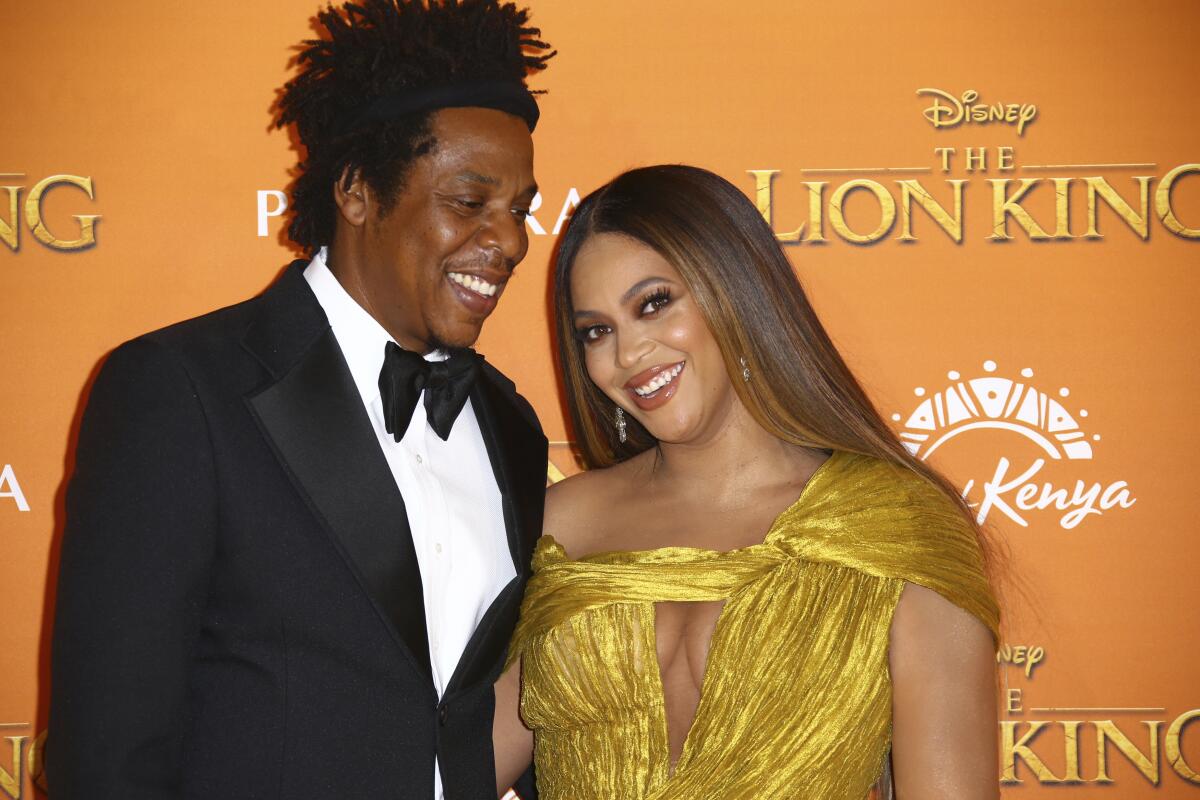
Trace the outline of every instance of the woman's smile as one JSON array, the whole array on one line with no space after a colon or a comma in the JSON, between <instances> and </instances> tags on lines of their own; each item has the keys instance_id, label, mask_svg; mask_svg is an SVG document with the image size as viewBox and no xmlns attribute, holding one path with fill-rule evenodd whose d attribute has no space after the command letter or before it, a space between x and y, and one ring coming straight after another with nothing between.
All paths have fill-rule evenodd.
<instances>
[{"instance_id":1,"label":"woman's smile","mask_svg":"<svg viewBox=\"0 0 1200 800\"><path fill-rule=\"evenodd\" d=\"M704 316L675 266L648 245L622 234L602 233L592 236L580 250L571 274L572 325L588 377L611 401L633 416L655 440L675 443L692 442L724 425L734 394L720 347L709 329Z\"/></svg>"},{"instance_id":2,"label":"woman's smile","mask_svg":"<svg viewBox=\"0 0 1200 800\"><path fill-rule=\"evenodd\" d=\"M680 378L687 361L681 361L676 363L659 365L643 371L632 377L623 387L633 403L642 410L647 411L660 407L669 401L675 394L678 388Z\"/></svg>"}]
</instances>

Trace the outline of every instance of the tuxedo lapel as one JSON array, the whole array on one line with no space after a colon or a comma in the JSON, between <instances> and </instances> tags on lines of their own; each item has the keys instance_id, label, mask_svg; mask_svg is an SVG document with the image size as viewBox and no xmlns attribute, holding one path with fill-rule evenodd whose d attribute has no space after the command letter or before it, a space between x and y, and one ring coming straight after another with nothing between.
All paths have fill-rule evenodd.
<instances>
[{"instance_id":1,"label":"tuxedo lapel","mask_svg":"<svg viewBox=\"0 0 1200 800\"><path fill-rule=\"evenodd\" d=\"M509 547L517 574L527 577L533 545L540 533L540 522L545 489L547 444L545 438L526 415L533 413L522 408L511 383L485 363L472 394L472 406L476 414L502 498Z\"/></svg>"},{"instance_id":2,"label":"tuxedo lapel","mask_svg":"<svg viewBox=\"0 0 1200 800\"><path fill-rule=\"evenodd\" d=\"M330 535L334 545L415 668L424 675L431 675L421 579L404 504L334 334L296 264L263 299L263 314L244 340L245 347L264 363L275 380L247 397L247 402L288 475Z\"/></svg>"},{"instance_id":3,"label":"tuxedo lapel","mask_svg":"<svg viewBox=\"0 0 1200 800\"><path fill-rule=\"evenodd\" d=\"M530 574L530 560L534 543L540 534L546 478L547 443L529 409L516 395L515 389L509 381L485 363L471 395L471 405L477 418L501 496L509 550L518 576L499 594L486 613L466 647L447 689L448 693L483 679L502 658L517 619L525 582Z\"/></svg>"}]
</instances>

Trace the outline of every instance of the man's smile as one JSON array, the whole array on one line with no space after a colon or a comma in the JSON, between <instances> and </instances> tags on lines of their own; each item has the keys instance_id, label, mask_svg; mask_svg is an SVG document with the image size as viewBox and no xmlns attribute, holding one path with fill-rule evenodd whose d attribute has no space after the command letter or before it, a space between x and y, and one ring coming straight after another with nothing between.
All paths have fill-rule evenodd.
<instances>
[{"instance_id":1,"label":"man's smile","mask_svg":"<svg viewBox=\"0 0 1200 800\"><path fill-rule=\"evenodd\" d=\"M457 272L448 272L448 277L456 283L484 297L491 297L495 295L499 289L498 285L490 282L480 277Z\"/></svg>"},{"instance_id":2,"label":"man's smile","mask_svg":"<svg viewBox=\"0 0 1200 800\"><path fill-rule=\"evenodd\" d=\"M461 272L447 272L446 282L455 298L474 316L485 317L494 310L503 291L506 281L497 279L489 280L478 275Z\"/></svg>"}]
</instances>

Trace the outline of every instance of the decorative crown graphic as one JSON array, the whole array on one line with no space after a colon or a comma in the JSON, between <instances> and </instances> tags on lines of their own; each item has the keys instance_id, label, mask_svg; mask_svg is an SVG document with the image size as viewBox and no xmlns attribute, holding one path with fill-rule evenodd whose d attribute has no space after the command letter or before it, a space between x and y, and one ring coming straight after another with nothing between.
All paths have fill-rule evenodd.
<instances>
[{"instance_id":1,"label":"decorative crown graphic","mask_svg":"<svg viewBox=\"0 0 1200 800\"><path fill-rule=\"evenodd\" d=\"M995 361L987 360L982 364L985 376L964 380L958 371L947 372L950 385L923 400L905 421L899 435L904 444L913 454L925 459L946 442L965 432L981 429L1004 429L1020 434L1040 446L1051 459L1092 459L1092 446L1077 420L1058 400L1027 382L1035 373L1028 366L1019 371L1024 381L990 375L998 369ZM1056 394L1065 400L1070 394L1068 387L1061 387ZM927 393L925 387L916 387L913 394L923 398ZM893 413L892 420L899 423L903 418L900 413ZM1080 408L1078 416L1086 419L1088 411ZM1100 435L1093 435L1091 439L1098 442Z\"/></svg>"}]
</instances>

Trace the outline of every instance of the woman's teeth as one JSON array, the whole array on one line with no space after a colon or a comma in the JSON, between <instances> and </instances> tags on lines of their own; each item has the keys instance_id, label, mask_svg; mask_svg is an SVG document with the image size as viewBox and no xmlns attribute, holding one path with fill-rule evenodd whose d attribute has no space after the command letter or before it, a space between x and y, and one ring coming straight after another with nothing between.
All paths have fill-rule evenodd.
<instances>
[{"instance_id":1,"label":"woman's teeth","mask_svg":"<svg viewBox=\"0 0 1200 800\"><path fill-rule=\"evenodd\" d=\"M484 297L491 297L496 294L498 287L479 278L458 273L450 272L448 275L450 279L462 286Z\"/></svg>"},{"instance_id":2,"label":"woman's teeth","mask_svg":"<svg viewBox=\"0 0 1200 800\"><path fill-rule=\"evenodd\" d=\"M635 393L642 397L644 397L657 391L671 382L679 375L683 368L684 364L680 363L672 368L662 371L653 379L643 386L634 388Z\"/></svg>"}]
</instances>

